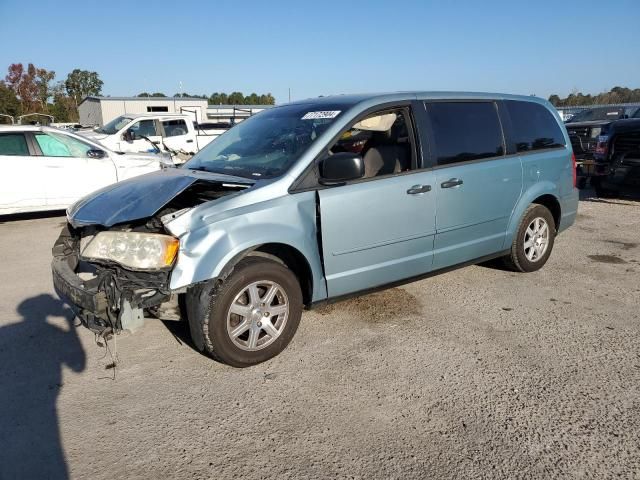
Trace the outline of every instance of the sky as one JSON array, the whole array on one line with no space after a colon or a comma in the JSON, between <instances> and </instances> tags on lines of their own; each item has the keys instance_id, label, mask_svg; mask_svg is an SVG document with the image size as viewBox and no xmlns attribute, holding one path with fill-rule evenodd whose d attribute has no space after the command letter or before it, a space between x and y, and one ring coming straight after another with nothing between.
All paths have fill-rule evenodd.
<instances>
[{"instance_id":1,"label":"sky","mask_svg":"<svg viewBox=\"0 0 640 480\"><path fill-rule=\"evenodd\" d=\"M179 91L208 95L214 92L273 93L278 103L295 100L329 94L413 90L459 90L565 96L574 90L593 94L618 86L640 88L640 0L432 1L427 0L351 1L244 1L182 1L0 0L0 70L12 63L30 63L55 71L59 81L75 68L97 71L104 82L103 95L126 96L159 91L171 96Z\"/></svg>"}]
</instances>

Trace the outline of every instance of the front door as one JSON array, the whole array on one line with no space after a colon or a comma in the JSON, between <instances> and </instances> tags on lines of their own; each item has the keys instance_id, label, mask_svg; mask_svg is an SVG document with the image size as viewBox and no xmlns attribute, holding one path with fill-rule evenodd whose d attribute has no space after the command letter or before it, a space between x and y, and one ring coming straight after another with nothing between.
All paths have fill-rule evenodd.
<instances>
[{"instance_id":1,"label":"front door","mask_svg":"<svg viewBox=\"0 0 640 480\"><path fill-rule=\"evenodd\" d=\"M375 287L427 273L432 265L436 201L434 187L434 172L416 170L416 151L408 107L375 113L358 122L330 149L334 152L349 151L361 154L365 165L365 178L352 183L319 190L321 240L328 295L333 297Z\"/></svg>"},{"instance_id":2,"label":"front door","mask_svg":"<svg viewBox=\"0 0 640 480\"><path fill-rule=\"evenodd\" d=\"M33 150L29 148L27 138L23 132L2 132L0 136L0 167L3 171L0 175L0 215L21 212L40 210L46 210L46 184L49 173L45 164L40 157L33 155Z\"/></svg>"},{"instance_id":3,"label":"front door","mask_svg":"<svg viewBox=\"0 0 640 480\"><path fill-rule=\"evenodd\" d=\"M434 174L430 172L417 172L399 176L383 178L319 191L323 255L328 294L332 297L370 288L422 274L431 270L435 229L435 191L410 194L411 190L434 185Z\"/></svg>"},{"instance_id":4,"label":"front door","mask_svg":"<svg viewBox=\"0 0 640 480\"><path fill-rule=\"evenodd\" d=\"M162 149L161 144L162 138L158 129L157 122L153 119L144 119L135 122L126 128L135 134L134 140L128 141L121 139L119 151L124 152L132 152L136 153L143 152L155 152L155 145Z\"/></svg>"},{"instance_id":5,"label":"front door","mask_svg":"<svg viewBox=\"0 0 640 480\"><path fill-rule=\"evenodd\" d=\"M108 155L102 158L91 158L87 156L87 152L95 147L67 134L49 131L45 132L34 132L34 142L39 150L40 159L46 167L47 172L46 195L49 209L65 208L82 197L98 189L118 181L115 166Z\"/></svg>"}]
</instances>

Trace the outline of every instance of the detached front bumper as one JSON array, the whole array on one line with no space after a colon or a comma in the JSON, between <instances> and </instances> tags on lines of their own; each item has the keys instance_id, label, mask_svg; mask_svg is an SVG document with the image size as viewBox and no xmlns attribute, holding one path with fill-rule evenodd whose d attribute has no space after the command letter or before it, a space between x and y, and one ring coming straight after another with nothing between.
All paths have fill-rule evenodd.
<instances>
[{"instance_id":1,"label":"detached front bumper","mask_svg":"<svg viewBox=\"0 0 640 480\"><path fill-rule=\"evenodd\" d=\"M171 296L169 289L169 271L148 272L134 272L115 265L85 265L79 259L79 237L67 225L53 247L52 276L54 288L59 297L70 306L85 327L100 335L106 335L124 330L134 330L142 326L144 319L144 309L157 306L168 300ZM83 267L91 267L90 271L84 271Z\"/></svg>"},{"instance_id":2,"label":"detached front bumper","mask_svg":"<svg viewBox=\"0 0 640 480\"><path fill-rule=\"evenodd\" d=\"M91 281L86 284L81 279L71 268L66 259L54 258L52 262L52 275L54 288L59 297L69 305L85 326L96 333L101 333L110 328L115 331L108 313L108 302L106 292L98 290L98 285Z\"/></svg>"}]
</instances>

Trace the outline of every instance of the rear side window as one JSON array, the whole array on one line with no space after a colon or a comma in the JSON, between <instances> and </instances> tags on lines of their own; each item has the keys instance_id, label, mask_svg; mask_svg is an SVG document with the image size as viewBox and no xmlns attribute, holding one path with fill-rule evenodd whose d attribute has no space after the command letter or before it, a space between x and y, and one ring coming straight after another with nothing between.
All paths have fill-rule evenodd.
<instances>
[{"instance_id":1,"label":"rear side window","mask_svg":"<svg viewBox=\"0 0 640 480\"><path fill-rule=\"evenodd\" d=\"M433 131L438 166L443 165L504 155L503 135L495 103L491 102L434 102L427 105Z\"/></svg>"},{"instance_id":2,"label":"rear side window","mask_svg":"<svg viewBox=\"0 0 640 480\"><path fill-rule=\"evenodd\" d=\"M30 156L26 140L23 134L2 134L0 137L0 155L11 155Z\"/></svg>"},{"instance_id":3,"label":"rear side window","mask_svg":"<svg viewBox=\"0 0 640 480\"><path fill-rule=\"evenodd\" d=\"M142 120L137 122L130 127L136 134L138 136L144 136L148 137L153 136L157 136L158 134L156 130L155 121L153 120Z\"/></svg>"},{"instance_id":4,"label":"rear side window","mask_svg":"<svg viewBox=\"0 0 640 480\"><path fill-rule=\"evenodd\" d=\"M187 135L188 131L186 123L184 120L180 119L181 120L175 120L163 121L162 123L165 133L165 137L169 137L183 135Z\"/></svg>"},{"instance_id":5,"label":"rear side window","mask_svg":"<svg viewBox=\"0 0 640 480\"><path fill-rule=\"evenodd\" d=\"M513 136L513 142L515 143L517 152L521 152L532 151L563 146L565 145L564 137L556 119L548 109L538 103L509 100L505 102L511 120Z\"/></svg>"}]
</instances>

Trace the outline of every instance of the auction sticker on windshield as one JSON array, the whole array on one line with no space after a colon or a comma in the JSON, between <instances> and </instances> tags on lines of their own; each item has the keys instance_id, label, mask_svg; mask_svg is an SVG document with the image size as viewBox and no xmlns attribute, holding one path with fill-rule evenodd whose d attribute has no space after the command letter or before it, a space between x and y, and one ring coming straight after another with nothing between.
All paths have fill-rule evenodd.
<instances>
[{"instance_id":1,"label":"auction sticker on windshield","mask_svg":"<svg viewBox=\"0 0 640 480\"><path fill-rule=\"evenodd\" d=\"M300 119L304 120L315 119L331 119L336 117L342 111L315 111L313 112L308 112Z\"/></svg>"}]
</instances>

